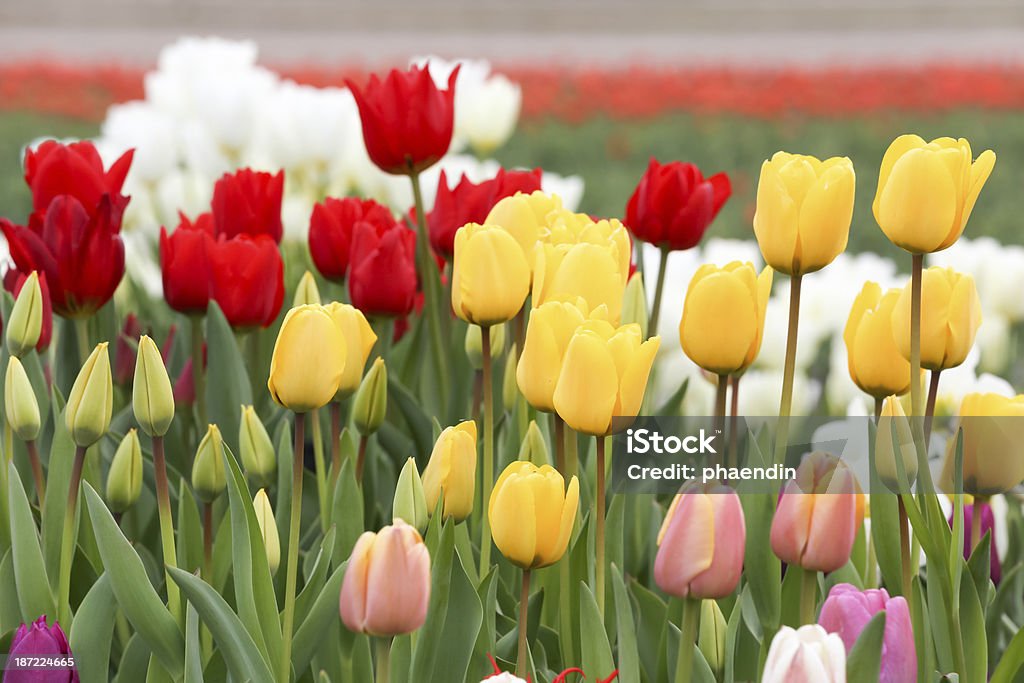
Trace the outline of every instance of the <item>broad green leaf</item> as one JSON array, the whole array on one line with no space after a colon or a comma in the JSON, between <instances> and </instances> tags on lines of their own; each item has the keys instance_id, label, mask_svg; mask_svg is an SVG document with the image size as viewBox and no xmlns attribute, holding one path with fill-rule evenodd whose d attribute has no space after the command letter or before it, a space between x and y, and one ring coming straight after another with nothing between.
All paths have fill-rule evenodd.
<instances>
[{"instance_id":1,"label":"broad green leaf","mask_svg":"<svg viewBox=\"0 0 1024 683\"><path fill-rule=\"evenodd\" d=\"M301 624L308 613L313 603L320 593L326 580L330 569L334 546L335 528L331 527L321 541L321 547L315 558L313 566L308 575L309 577L296 599L295 606L295 622Z\"/></svg>"},{"instance_id":2,"label":"broad green leaf","mask_svg":"<svg viewBox=\"0 0 1024 683\"><path fill-rule=\"evenodd\" d=\"M847 678L850 683L877 683L879 675L886 615L883 611L876 614L869 622L861 632L847 660Z\"/></svg>"},{"instance_id":3,"label":"broad green leaf","mask_svg":"<svg viewBox=\"0 0 1024 683\"><path fill-rule=\"evenodd\" d=\"M435 667L447 615L447 609L451 592L452 568L454 557L454 524L449 520L444 524L436 551L431 552L431 590L426 621L421 630L414 650L410 678L414 681L423 681L432 680L431 675Z\"/></svg>"},{"instance_id":4,"label":"broad green leaf","mask_svg":"<svg viewBox=\"0 0 1024 683\"><path fill-rule=\"evenodd\" d=\"M37 530L30 506L19 475L14 463L8 463L8 495L9 517L11 528L11 552L22 618L25 623L30 623L43 614L53 615L55 611L55 603L45 568Z\"/></svg>"},{"instance_id":5,"label":"broad green leaf","mask_svg":"<svg viewBox=\"0 0 1024 683\"><path fill-rule=\"evenodd\" d=\"M177 537L176 549L178 567L193 572L203 567L203 529L196 500L193 496L187 479L183 477L180 481L178 498Z\"/></svg>"},{"instance_id":6,"label":"broad green leaf","mask_svg":"<svg viewBox=\"0 0 1024 683\"><path fill-rule=\"evenodd\" d=\"M75 656L75 664L83 681L103 681L108 679L110 667L110 652L117 607L108 577L105 573L98 579L81 604L72 624L69 639L70 647Z\"/></svg>"},{"instance_id":7,"label":"broad green leaf","mask_svg":"<svg viewBox=\"0 0 1024 683\"><path fill-rule=\"evenodd\" d=\"M333 497L332 519L336 530L334 550L332 554L334 566L338 566L348 558L357 540L364 530L363 505L362 492L355 478L354 471L354 464L350 458L343 462L336 484Z\"/></svg>"},{"instance_id":8,"label":"broad green leaf","mask_svg":"<svg viewBox=\"0 0 1024 683\"><path fill-rule=\"evenodd\" d=\"M321 643L322 636L332 621L338 621L338 602L342 583L348 562L343 562L326 581L318 596L311 606L306 617L299 625L293 638L292 666L299 676L307 668L316 649Z\"/></svg>"},{"instance_id":9,"label":"broad green leaf","mask_svg":"<svg viewBox=\"0 0 1024 683\"><path fill-rule=\"evenodd\" d=\"M1020 629L1014 636L995 669L989 683L1013 683L1019 679L1020 672L1024 670L1024 629Z\"/></svg>"},{"instance_id":10,"label":"broad green leaf","mask_svg":"<svg viewBox=\"0 0 1024 683\"><path fill-rule=\"evenodd\" d=\"M408 431L414 440L415 448L415 453L423 455L416 460L421 463L422 457L426 457L431 452L433 444L432 437L432 427L430 418L424 410L422 402L414 396L392 376L388 381L388 397L390 402L397 407L408 427Z\"/></svg>"},{"instance_id":11,"label":"broad green leaf","mask_svg":"<svg viewBox=\"0 0 1024 683\"><path fill-rule=\"evenodd\" d=\"M0 561L0 634L11 631L22 623L20 607L18 603L17 590L11 553L8 549Z\"/></svg>"},{"instance_id":12,"label":"broad green leaf","mask_svg":"<svg viewBox=\"0 0 1024 683\"><path fill-rule=\"evenodd\" d=\"M188 604L186 610L185 637L185 658L184 683L203 683L204 679L199 625L200 621L197 611L192 604Z\"/></svg>"},{"instance_id":13,"label":"broad green leaf","mask_svg":"<svg viewBox=\"0 0 1024 683\"><path fill-rule=\"evenodd\" d=\"M611 568L611 573L615 612L617 639L617 652L618 666L622 680L640 681L640 663L636 629L631 604L621 572L614 564Z\"/></svg>"},{"instance_id":14,"label":"broad green leaf","mask_svg":"<svg viewBox=\"0 0 1024 683\"><path fill-rule=\"evenodd\" d=\"M226 443L237 453L240 418L240 406L252 404L252 392L247 368L237 344L234 333L216 302L211 301L206 316L207 371L206 384L206 399L209 423L219 425Z\"/></svg>"},{"instance_id":15,"label":"broad green leaf","mask_svg":"<svg viewBox=\"0 0 1024 683\"><path fill-rule=\"evenodd\" d=\"M615 668L610 645L596 601L591 591L585 583L580 584L580 607L582 662L582 667L585 672L592 672L592 676L607 677Z\"/></svg>"},{"instance_id":16,"label":"broad green leaf","mask_svg":"<svg viewBox=\"0 0 1024 683\"><path fill-rule=\"evenodd\" d=\"M445 608L447 612L442 631L433 673L428 680L437 681L461 681L466 678L474 648L474 644L483 620L483 609L475 587L469 577L464 565L472 565L472 558L460 558L457 553L451 565L450 594Z\"/></svg>"},{"instance_id":17,"label":"broad green leaf","mask_svg":"<svg viewBox=\"0 0 1024 683\"><path fill-rule=\"evenodd\" d=\"M964 652L966 670L963 674L963 680L985 682L988 670L988 646L985 629L984 610L970 573L964 573L961 578L959 590L960 616L960 628Z\"/></svg>"},{"instance_id":18,"label":"broad green leaf","mask_svg":"<svg viewBox=\"0 0 1024 683\"><path fill-rule=\"evenodd\" d=\"M57 590L63 528L75 450L75 446L66 427L62 409L58 409L60 398L56 394L52 402L54 415L58 416L54 421L54 433L49 454L47 474L47 491L51 494L46 496L42 513L42 532L44 557L52 589Z\"/></svg>"}]
</instances>

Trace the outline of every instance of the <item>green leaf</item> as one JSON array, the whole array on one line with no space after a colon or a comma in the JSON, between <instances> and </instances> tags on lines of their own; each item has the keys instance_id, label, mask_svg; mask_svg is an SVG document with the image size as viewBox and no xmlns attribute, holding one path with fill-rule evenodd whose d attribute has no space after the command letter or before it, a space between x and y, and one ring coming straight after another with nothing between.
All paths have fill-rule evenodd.
<instances>
[{"instance_id":1,"label":"green leaf","mask_svg":"<svg viewBox=\"0 0 1024 683\"><path fill-rule=\"evenodd\" d=\"M847 678L850 683L877 683L879 676L886 615L883 611L876 614L862 631L857 640L847 660Z\"/></svg>"},{"instance_id":2,"label":"green leaf","mask_svg":"<svg viewBox=\"0 0 1024 683\"><path fill-rule=\"evenodd\" d=\"M69 640L71 650L75 655L75 663L81 679L87 681L99 681L108 680L110 667L110 652L117 607L107 574L103 574L93 585L81 604L72 624Z\"/></svg>"},{"instance_id":3,"label":"green leaf","mask_svg":"<svg viewBox=\"0 0 1024 683\"><path fill-rule=\"evenodd\" d=\"M452 566L454 558L454 536L453 523L449 519L443 527L437 549L431 553L431 591L426 622L421 630L414 650L410 677L411 681L424 681L433 680L431 675L434 670L444 628L451 589L452 576Z\"/></svg>"},{"instance_id":4,"label":"green leaf","mask_svg":"<svg viewBox=\"0 0 1024 683\"><path fill-rule=\"evenodd\" d=\"M197 504L189 486L188 480L183 477L180 481L178 496L177 541L176 549L177 553L177 566L188 571L194 571L202 567L203 559L203 532Z\"/></svg>"},{"instance_id":5,"label":"green leaf","mask_svg":"<svg viewBox=\"0 0 1024 683\"><path fill-rule=\"evenodd\" d=\"M472 563L472 556L461 559L457 553L451 566L449 598L445 607L447 613L445 617L434 668L429 680L436 681L461 681L466 678L474 648L474 644L482 623L484 614L475 586L470 579L464 565Z\"/></svg>"},{"instance_id":6,"label":"green leaf","mask_svg":"<svg viewBox=\"0 0 1024 683\"><path fill-rule=\"evenodd\" d=\"M636 629L631 605L621 571L613 564L611 570L616 623L616 629L618 636L618 665L621 679L625 681L640 681L640 663Z\"/></svg>"},{"instance_id":7,"label":"green leaf","mask_svg":"<svg viewBox=\"0 0 1024 683\"><path fill-rule=\"evenodd\" d=\"M75 450L75 446L66 427L62 409L58 409L59 396L55 396L52 402L54 415L60 416L54 421L54 431L49 454L47 474L47 491L51 494L46 496L42 513L42 533L45 564L51 581L51 588L56 591L57 587L63 530Z\"/></svg>"},{"instance_id":8,"label":"green leaf","mask_svg":"<svg viewBox=\"0 0 1024 683\"><path fill-rule=\"evenodd\" d=\"M240 406L253 403L248 371L236 341L234 333L217 303L210 300L206 318L207 367L206 388L206 399L209 423L219 425L226 443L235 451L239 449L238 439L240 419Z\"/></svg>"},{"instance_id":9,"label":"green leaf","mask_svg":"<svg viewBox=\"0 0 1024 683\"><path fill-rule=\"evenodd\" d=\"M408 427L409 434L413 437L416 453L429 454L433 444L431 419L424 410L422 402L414 396L392 376L388 381L388 397L398 408Z\"/></svg>"},{"instance_id":10,"label":"green leaf","mask_svg":"<svg viewBox=\"0 0 1024 683\"><path fill-rule=\"evenodd\" d=\"M331 527L321 541L320 551L317 553L313 567L309 573L309 577L296 599L295 608L295 622L301 624L323 587L330 569L334 546L335 528Z\"/></svg>"},{"instance_id":11,"label":"green leaf","mask_svg":"<svg viewBox=\"0 0 1024 683\"><path fill-rule=\"evenodd\" d=\"M963 672L963 680L968 681L985 681L988 669L988 646L985 628L984 610L973 579L969 573L964 573L961 578L959 589L960 615L960 628L964 651L966 671Z\"/></svg>"},{"instance_id":12,"label":"green leaf","mask_svg":"<svg viewBox=\"0 0 1024 683\"><path fill-rule=\"evenodd\" d=\"M873 485L869 498L871 514L870 532L878 564L885 583L893 594L901 593L901 572L900 537L898 513L898 500L896 496L884 489L884 485L878 482L877 486Z\"/></svg>"},{"instance_id":13,"label":"green leaf","mask_svg":"<svg viewBox=\"0 0 1024 683\"><path fill-rule=\"evenodd\" d=\"M204 679L203 672L201 646L199 632L199 618L195 607L189 603L186 609L185 640L185 660L184 683L203 683Z\"/></svg>"},{"instance_id":14,"label":"green leaf","mask_svg":"<svg viewBox=\"0 0 1024 683\"><path fill-rule=\"evenodd\" d=\"M297 628L293 640L292 665L298 676L307 668L317 647L321 645L322 636L332 621L338 621L338 602L342 583L347 565L346 561L340 565L327 580L318 596L311 606L306 617Z\"/></svg>"},{"instance_id":15,"label":"green leaf","mask_svg":"<svg viewBox=\"0 0 1024 683\"><path fill-rule=\"evenodd\" d=\"M333 562L336 567L347 560L357 540L364 530L363 503L362 492L355 478L352 458L343 461L335 487L333 498L332 520L336 530L335 545L333 553Z\"/></svg>"},{"instance_id":16,"label":"green leaf","mask_svg":"<svg viewBox=\"0 0 1024 683\"><path fill-rule=\"evenodd\" d=\"M747 529L745 563L749 567L757 567L756 571L746 572L746 578L762 629L765 633L774 633L780 625L781 613L781 563L771 550L770 543L770 530L775 508L775 501L773 495L766 493L749 493L741 497ZM753 445L754 439L747 440Z\"/></svg>"},{"instance_id":17,"label":"green leaf","mask_svg":"<svg viewBox=\"0 0 1024 683\"><path fill-rule=\"evenodd\" d=\"M989 683L1014 683L1017 679L1019 674L1024 668L1024 629L1020 629L1014 636L995 669Z\"/></svg>"},{"instance_id":18,"label":"green leaf","mask_svg":"<svg viewBox=\"0 0 1024 683\"><path fill-rule=\"evenodd\" d=\"M45 568L39 539L33 515L17 469L13 462L8 464L8 495L9 517L11 528L11 551L19 601L23 621L29 624L42 614L55 614L55 603Z\"/></svg>"},{"instance_id":19,"label":"green leaf","mask_svg":"<svg viewBox=\"0 0 1024 683\"><path fill-rule=\"evenodd\" d=\"M615 667L610 645L595 598L587 585L581 581L580 588L580 597L582 668L586 672L593 672L593 676L607 676Z\"/></svg>"}]
</instances>

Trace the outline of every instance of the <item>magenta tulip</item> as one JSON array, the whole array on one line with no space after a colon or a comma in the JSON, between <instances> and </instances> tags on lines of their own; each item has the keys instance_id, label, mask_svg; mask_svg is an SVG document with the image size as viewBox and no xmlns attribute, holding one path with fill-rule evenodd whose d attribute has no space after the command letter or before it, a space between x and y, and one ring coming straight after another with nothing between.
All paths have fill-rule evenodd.
<instances>
[{"instance_id":1,"label":"magenta tulip","mask_svg":"<svg viewBox=\"0 0 1024 683\"><path fill-rule=\"evenodd\" d=\"M991 505L986 502L980 502L981 512L981 538L977 539L978 543L985 534L991 532L990 553L990 577L994 584L998 586L1001 580L1001 566L995 539L995 520ZM972 524L974 505L968 504L963 506L964 518L964 559L968 559L976 543L972 537L973 529ZM951 513L947 520L952 528L953 521Z\"/></svg>"},{"instance_id":2,"label":"magenta tulip","mask_svg":"<svg viewBox=\"0 0 1024 683\"><path fill-rule=\"evenodd\" d=\"M52 627L48 626L45 614L30 625L21 624L12 638L8 660L9 667L4 671L3 683L78 683L79 675L74 665L63 667L55 666L47 668L18 667L18 658L38 658L42 657L69 660L72 656L68 641L61 627L55 622Z\"/></svg>"}]
</instances>

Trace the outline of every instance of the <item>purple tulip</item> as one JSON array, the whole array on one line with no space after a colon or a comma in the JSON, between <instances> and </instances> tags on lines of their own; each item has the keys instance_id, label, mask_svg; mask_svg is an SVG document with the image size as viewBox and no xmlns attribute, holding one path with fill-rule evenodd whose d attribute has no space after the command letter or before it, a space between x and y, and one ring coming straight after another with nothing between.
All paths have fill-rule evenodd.
<instances>
[{"instance_id":1,"label":"purple tulip","mask_svg":"<svg viewBox=\"0 0 1024 683\"><path fill-rule=\"evenodd\" d=\"M16 657L43 658L66 658L72 656L66 636L59 625L55 621L52 627L48 627L45 614L30 625L22 624L18 629L12 640L8 660L9 667L14 665ZM60 668L56 667L32 666L34 667L9 668L5 669L2 681L6 683L79 683L79 676L75 666Z\"/></svg>"},{"instance_id":2,"label":"purple tulip","mask_svg":"<svg viewBox=\"0 0 1024 683\"><path fill-rule=\"evenodd\" d=\"M886 618L881 657L879 683L914 683L917 678L917 666L915 644L908 604L903 597L891 598L885 589L859 590L853 585L843 583L833 587L821 610L819 624L829 632L837 634L844 643L847 653L851 651L859 635L876 613L886 611Z\"/></svg>"},{"instance_id":3,"label":"purple tulip","mask_svg":"<svg viewBox=\"0 0 1024 683\"><path fill-rule=\"evenodd\" d=\"M990 548L990 577L994 584L998 586L1001 579L1001 567L995 540L995 523L994 516L991 506L985 502L980 502L981 510L981 537L987 532L992 533ZM963 506L964 518L964 558L969 559L974 544L972 540L972 522L974 505L967 504ZM953 523L952 513L948 520L951 527Z\"/></svg>"}]
</instances>

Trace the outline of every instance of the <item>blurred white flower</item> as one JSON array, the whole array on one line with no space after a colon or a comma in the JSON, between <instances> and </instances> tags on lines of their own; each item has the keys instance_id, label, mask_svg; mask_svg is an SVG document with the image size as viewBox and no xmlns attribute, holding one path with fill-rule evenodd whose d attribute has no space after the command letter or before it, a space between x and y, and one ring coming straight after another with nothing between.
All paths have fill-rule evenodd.
<instances>
[{"instance_id":1,"label":"blurred white flower","mask_svg":"<svg viewBox=\"0 0 1024 683\"><path fill-rule=\"evenodd\" d=\"M116 156L130 149L135 150L128 178L137 179L143 183L155 182L177 167L179 161L175 122L169 114L158 110L149 103L140 100L111 106L101 127L101 138Z\"/></svg>"},{"instance_id":2,"label":"blurred white flower","mask_svg":"<svg viewBox=\"0 0 1024 683\"><path fill-rule=\"evenodd\" d=\"M311 214L316 200L314 195L306 193L286 192L282 202L282 221L285 237L303 242L307 241Z\"/></svg>"},{"instance_id":3,"label":"blurred white flower","mask_svg":"<svg viewBox=\"0 0 1024 683\"><path fill-rule=\"evenodd\" d=\"M964 363L957 367L942 372L940 377L935 410L935 415L952 415L957 413L964 396L969 393L995 393L1010 397L1017 395L1008 381L991 373L978 373L980 353L976 346L971 351Z\"/></svg>"},{"instance_id":4,"label":"blurred white flower","mask_svg":"<svg viewBox=\"0 0 1024 683\"><path fill-rule=\"evenodd\" d=\"M144 233L136 231L122 234L125 250L125 264L127 275L151 297L159 299L163 296L162 274L157 255L154 252L155 246L152 240Z\"/></svg>"},{"instance_id":5,"label":"blurred white flower","mask_svg":"<svg viewBox=\"0 0 1024 683\"><path fill-rule=\"evenodd\" d=\"M980 354L979 369L987 372L1000 373L1008 369L1011 359L1011 323L1005 316L994 310L986 309L983 301L982 325L978 328L976 344Z\"/></svg>"},{"instance_id":6,"label":"blurred white flower","mask_svg":"<svg viewBox=\"0 0 1024 683\"><path fill-rule=\"evenodd\" d=\"M1024 296L1020 296L1024 288L1024 247L1017 245L1004 245L989 236L972 240L960 239L949 249L929 255L928 264L954 268L959 272L970 274L975 279L979 294L987 312L991 311L1003 316L1013 323L1024 321Z\"/></svg>"},{"instance_id":7,"label":"blurred white flower","mask_svg":"<svg viewBox=\"0 0 1024 683\"><path fill-rule=\"evenodd\" d=\"M575 175L563 176L544 170L542 175L541 186L543 192L557 195L561 198L563 207L571 211L577 211L584 193L584 181L582 177Z\"/></svg>"},{"instance_id":8,"label":"blurred white flower","mask_svg":"<svg viewBox=\"0 0 1024 683\"><path fill-rule=\"evenodd\" d=\"M733 261L748 262L752 263L755 269L759 271L763 268L763 259L756 242L752 240L714 238L706 241L700 249L701 263L710 263L720 266L724 266Z\"/></svg>"},{"instance_id":9,"label":"blurred white flower","mask_svg":"<svg viewBox=\"0 0 1024 683\"><path fill-rule=\"evenodd\" d=\"M739 386L739 414L746 416L764 416L768 417L778 415L781 397L783 374L781 370L765 370L751 369L742 376ZM798 371L794 377L792 415L821 414L821 410L817 405L821 391L820 384Z\"/></svg>"}]
</instances>

